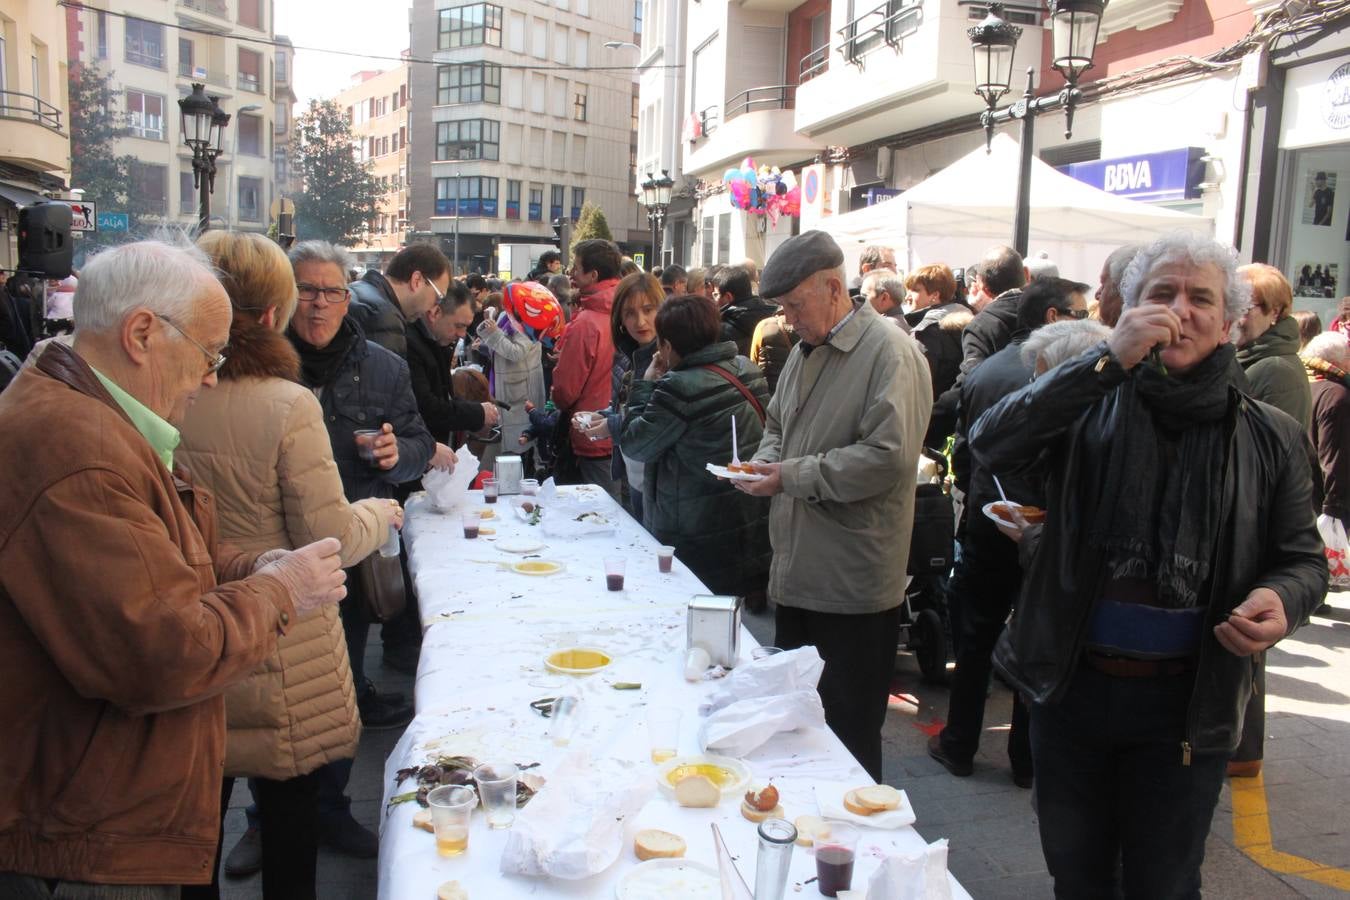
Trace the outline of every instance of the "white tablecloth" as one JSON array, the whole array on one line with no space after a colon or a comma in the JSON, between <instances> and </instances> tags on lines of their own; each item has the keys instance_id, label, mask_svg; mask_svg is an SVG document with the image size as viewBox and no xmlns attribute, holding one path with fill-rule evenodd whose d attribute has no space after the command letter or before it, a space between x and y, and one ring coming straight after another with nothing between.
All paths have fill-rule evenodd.
<instances>
[{"instance_id":1,"label":"white tablecloth","mask_svg":"<svg viewBox=\"0 0 1350 900\"><path fill-rule=\"evenodd\" d=\"M614 533L562 540L550 539L515 516L508 498L495 505L496 518L483 521L497 534L464 540L459 514L440 515L420 496L408 501L405 534L426 634L416 684L416 716L386 762L384 800L415 785L394 786L395 771L445 753L541 764L534 771L548 779L571 752L588 752L656 773L648 758L645 710L650 704L681 707L680 753L697 754L698 709L715 683L688 683L682 678L686 606L691 596L708 591L678 560L670 574L658 573L655 540L601 490L582 487L616 526ZM753 885L757 827L744 819L731 799L714 809L684 809L658 791L627 827L628 840L618 862L601 874L579 882L502 875L498 866L508 831L489 831L481 815L474 817L468 853L454 859L437 856L432 835L411 826L416 803L387 807L381 830L378 891L384 900L431 900L442 881L457 879L475 900L538 897L611 898L620 877L638 862L631 849L632 833L652 826L681 834L688 843L687 857L716 866L711 823L717 823L747 882ZM870 783L870 779L830 731L780 734L745 759L758 783L773 778L788 818L818 813L811 786L821 780ZM890 831L863 829L853 887L864 887L883 854L921 849L925 842L911 827ZM569 747L555 747L546 737L549 721L531 710L530 701L567 691L580 694L581 724ZM577 679L549 672L542 661L552 650L573 646L597 647L611 654L615 662L597 675ZM492 565L523 558L496 549L496 541L536 538L547 546L530 557L562 562L566 570L551 576L525 576ZM793 885L815 876L814 859L799 847L794 851L787 896L819 896L813 883L795 893ZM628 558L624 591L607 591L602 559L619 554ZM747 660L755 641L743 628L741 654ZM641 683L641 690L614 690L615 682ZM479 492L472 492L468 508L484 508ZM952 878L954 896L968 896Z\"/></svg>"}]
</instances>

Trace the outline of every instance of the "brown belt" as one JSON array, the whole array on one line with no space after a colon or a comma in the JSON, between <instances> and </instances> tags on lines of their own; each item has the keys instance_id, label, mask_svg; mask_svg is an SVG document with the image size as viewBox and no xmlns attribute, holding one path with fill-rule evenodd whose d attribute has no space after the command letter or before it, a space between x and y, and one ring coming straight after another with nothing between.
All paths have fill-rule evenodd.
<instances>
[{"instance_id":1,"label":"brown belt","mask_svg":"<svg viewBox=\"0 0 1350 900\"><path fill-rule=\"evenodd\" d=\"M1193 670L1195 664L1190 658L1177 659L1143 660L1112 655L1089 649L1084 652L1084 662L1096 670L1110 676L1124 678L1139 678L1181 675Z\"/></svg>"}]
</instances>

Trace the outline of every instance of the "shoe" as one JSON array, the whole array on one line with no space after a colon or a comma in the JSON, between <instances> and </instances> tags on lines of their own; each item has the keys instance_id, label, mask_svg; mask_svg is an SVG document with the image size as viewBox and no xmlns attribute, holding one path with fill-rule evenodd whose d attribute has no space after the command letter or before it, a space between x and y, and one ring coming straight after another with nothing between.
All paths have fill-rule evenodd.
<instances>
[{"instance_id":1,"label":"shoe","mask_svg":"<svg viewBox=\"0 0 1350 900\"><path fill-rule=\"evenodd\" d=\"M403 702L401 695L382 694L372 690L361 695L358 699L358 707L363 726L370 730L401 728L407 725L413 718L414 712L412 705Z\"/></svg>"},{"instance_id":2,"label":"shoe","mask_svg":"<svg viewBox=\"0 0 1350 900\"><path fill-rule=\"evenodd\" d=\"M927 751L929 756L939 762L950 774L960 777L970 776L973 772L973 764L969 762L961 762L949 756L942 746L940 735L931 735L927 744Z\"/></svg>"},{"instance_id":3,"label":"shoe","mask_svg":"<svg viewBox=\"0 0 1350 900\"><path fill-rule=\"evenodd\" d=\"M407 675L416 675L420 652L420 644L412 643L407 645L385 646L382 657L382 663L384 668Z\"/></svg>"},{"instance_id":4,"label":"shoe","mask_svg":"<svg viewBox=\"0 0 1350 900\"><path fill-rule=\"evenodd\" d=\"M1034 780L1033 774L1029 773L1020 773L1015 770L1012 774L1012 780L1017 787L1024 789L1028 789L1032 788Z\"/></svg>"},{"instance_id":5,"label":"shoe","mask_svg":"<svg viewBox=\"0 0 1350 900\"><path fill-rule=\"evenodd\" d=\"M404 693L396 691L378 691L372 681L368 677L358 689L358 701L368 696L377 696L387 703L402 703L407 699Z\"/></svg>"},{"instance_id":6,"label":"shoe","mask_svg":"<svg viewBox=\"0 0 1350 900\"><path fill-rule=\"evenodd\" d=\"M1244 761L1232 760L1227 763L1227 777L1251 778L1257 776L1261 773L1262 765L1262 759Z\"/></svg>"},{"instance_id":7,"label":"shoe","mask_svg":"<svg viewBox=\"0 0 1350 900\"><path fill-rule=\"evenodd\" d=\"M262 867L261 831L256 827L248 827L226 857L224 864L224 874L231 878L242 878L250 876L260 871Z\"/></svg>"},{"instance_id":8,"label":"shoe","mask_svg":"<svg viewBox=\"0 0 1350 900\"><path fill-rule=\"evenodd\" d=\"M332 819L321 821L319 828L319 841L321 845L344 855L362 859L375 859L379 854L379 841L375 834L355 821L349 812L345 812Z\"/></svg>"}]
</instances>

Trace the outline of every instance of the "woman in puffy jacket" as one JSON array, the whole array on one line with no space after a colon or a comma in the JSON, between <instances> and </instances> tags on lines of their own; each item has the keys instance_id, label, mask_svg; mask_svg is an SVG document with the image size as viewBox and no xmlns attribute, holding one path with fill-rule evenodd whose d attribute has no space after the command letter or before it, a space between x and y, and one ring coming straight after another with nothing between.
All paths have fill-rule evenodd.
<instances>
[{"instance_id":1,"label":"woman in puffy jacket","mask_svg":"<svg viewBox=\"0 0 1350 900\"><path fill-rule=\"evenodd\" d=\"M352 566L388 539L390 526L402 527L402 511L395 500L376 499L347 503L317 397L300 383L300 359L284 333L297 307L297 288L285 252L262 235L210 231L197 242L218 268L234 309L229 344L217 387L201 393L184 422L179 454L197 482L215 494L221 538L242 549L295 548L329 536L341 540L343 566ZM276 652L249 679L227 691L226 793L234 776L252 776L261 822L263 892L271 900L304 900L315 896L318 782L314 771L326 762L354 757L361 726L338 605L332 605L293 623L279 639Z\"/></svg>"},{"instance_id":2,"label":"woman in puffy jacket","mask_svg":"<svg viewBox=\"0 0 1350 900\"><path fill-rule=\"evenodd\" d=\"M502 293L502 309L497 317L486 316L476 332L493 354L493 396L511 408L502 410L501 428L503 453L523 453L530 445L518 441L529 424L525 403L543 407L546 398L541 340L560 336L564 319L562 307L554 295L541 285L533 282L517 282L506 285Z\"/></svg>"}]
</instances>

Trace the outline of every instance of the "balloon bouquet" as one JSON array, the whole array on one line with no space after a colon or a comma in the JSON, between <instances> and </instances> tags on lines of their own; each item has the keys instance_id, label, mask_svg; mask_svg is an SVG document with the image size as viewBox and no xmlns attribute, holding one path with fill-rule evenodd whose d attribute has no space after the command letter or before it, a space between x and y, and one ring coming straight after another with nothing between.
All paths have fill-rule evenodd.
<instances>
[{"instance_id":1,"label":"balloon bouquet","mask_svg":"<svg viewBox=\"0 0 1350 900\"><path fill-rule=\"evenodd\" d=\"M794 173L790 170L783 172L777 167L756 166L752 158L747 157L740 168L732 167L724 173L723 182L728 188L735 206L752 214L766 217L769 225L776 225L780 215L800 216L801 192Z\"/></svg>"}]
</instances>

